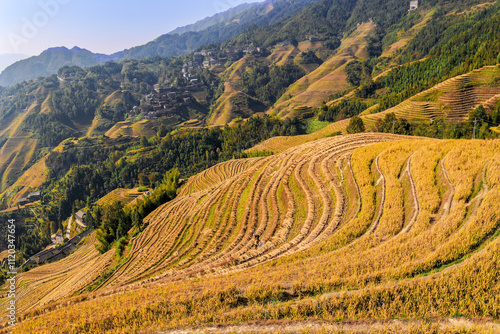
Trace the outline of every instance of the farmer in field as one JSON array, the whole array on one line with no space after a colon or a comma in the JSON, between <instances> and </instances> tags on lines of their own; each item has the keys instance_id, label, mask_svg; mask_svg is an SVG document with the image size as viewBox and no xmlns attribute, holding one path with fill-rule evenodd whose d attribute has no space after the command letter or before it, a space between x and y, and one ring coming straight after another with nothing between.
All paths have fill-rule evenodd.
<instances>
[{"instance_id":1,"label":"farmer in field","mask_svg":"<svg viewBox=\"0 0 500 334\"><path fill-rule=\"evenodd\" d=\"M254 246L256 250L261 244L260 241L260 235L254 234L253 233L254 239Z\"/></svg>"}]
</instances>

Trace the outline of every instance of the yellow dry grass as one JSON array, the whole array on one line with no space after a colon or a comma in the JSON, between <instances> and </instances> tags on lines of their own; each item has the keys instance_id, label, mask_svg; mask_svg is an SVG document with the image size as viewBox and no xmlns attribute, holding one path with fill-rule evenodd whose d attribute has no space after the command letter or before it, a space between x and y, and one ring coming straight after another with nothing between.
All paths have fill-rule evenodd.
<instances>
[{"instance_id":1,"label":"yellow dry grass","mask_svg":"<svg viewBox=\"0 0 500 334\"><path fill-rule=\"evenodd\" d=\"M155 135L156 131L152 127L152 122L146 120L138 122L133 122L125 121L116 123L113 127L106 132L105 136L112 138L117 138L121 136L139 137L143 136L150 137Z\"/></svg>"},{"instance_id":2,"label":"yellow dry grass","mask_svg":"<svg viewBox=\"0 0 500 334\"><path fill-rule=\"evenodd\" d=\"M19 303L23 311L33 310L21 316L22 322L14 329L14 333L98 333L152 332L185 327L187 332L196 327L286 319L373 323L390 319L430 319L428 325L439 326L458 314L481 321L496 319L500 316L499 282L500 252L498 205L500 198L500 140L434 140L379 134L359 134L322 139L297 146L270 157L227 162L192 178L176 199L164 205L147 217L148 227L132 241L127 258L105 281L99 291L67 299L69 283L85 271L68 271L65 280L42 273L31 274L29 284L22 285ZM49 284L64 284L60 295L59 288L46 295ZM252 233L260 234L262 244L255 249ZM435 328L416 327L421 333L436 333ZM86 268L85 273L94 272L92 265ZM347 194L357 194L351 202ZM111 252L101 258L109 259Z\"/></svg>"},{"instance_id":3,"label":"yellow dry grass","mask_svg":"<svg viewBox=\"0 0 500 334\"><path fill-rule=\"evenodd\" d=\"M128 204L132 202L142 195L142 192L138 192L138 188L130 189L124 189L120 188L114 190L98 200L97 203L99 205L111 205L116 202L120 201L124 204Z\"/></svg>"}]
</instances>

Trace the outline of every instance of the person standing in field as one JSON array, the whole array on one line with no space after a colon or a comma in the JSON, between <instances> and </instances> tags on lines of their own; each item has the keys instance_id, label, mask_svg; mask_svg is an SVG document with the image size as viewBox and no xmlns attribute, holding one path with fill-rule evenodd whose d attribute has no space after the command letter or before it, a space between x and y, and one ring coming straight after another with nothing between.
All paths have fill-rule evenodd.
<instances>
[{"instance_id":1,"label":"person standing in field","mask_svg":"<svg viewBox=\"0 0 500 334\"><path fill-rule=\"evenodd\" d=\"M254 246L256 250L260 244L260 235L254 234L253 233L254 239Z\"/></svg>"}]
</instances>

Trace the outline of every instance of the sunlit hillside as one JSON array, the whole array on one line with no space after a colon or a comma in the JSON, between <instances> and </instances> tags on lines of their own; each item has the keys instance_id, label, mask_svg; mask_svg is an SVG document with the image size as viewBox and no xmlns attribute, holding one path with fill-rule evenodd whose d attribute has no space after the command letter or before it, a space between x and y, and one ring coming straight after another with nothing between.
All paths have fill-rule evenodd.
<instances>
[{"instance_id":1,"label":"sunlit hillside","mask_svg":"<svg viewBox=\"0 0 500 334\"><path fill-rule=\"evenodd\" d=\"M271 157L232 161L210 169L188 180L176 199L147 216L148 227L132 241L121 262L104 276L96 292L80 294L91 273L102 273L114 250L96 258L91 246L95 239L89 238L86 246L71 256L84 260L86 270L77 270L77 263L66 260L58 265L46 265L19 276L22 310L30 310L15 329L15 333L79 333L148 331L239 323L237 331L267 324L268 320L298 320L304 327L318 320L336 321L340 324L356 321L367 329L375 322L380 330L391 319L406 319L399 323L400 332L411 332L411 327L425 334L457 329L446 319L459 316L481 320L467 323L479 333L498 326L487 321L500 315L499 285L497 281L500 254L498 208L500 197L500 174L499 141L433 140L382 134L360 134L321 139L291 148ZM65 285L52 290L48 284L58 277L64 277ZM79 278L85 272L86 281ZM254 234L261 236L256 243ZM432 322L418 322L423 318Z\"/></svg>"}]
</instances>

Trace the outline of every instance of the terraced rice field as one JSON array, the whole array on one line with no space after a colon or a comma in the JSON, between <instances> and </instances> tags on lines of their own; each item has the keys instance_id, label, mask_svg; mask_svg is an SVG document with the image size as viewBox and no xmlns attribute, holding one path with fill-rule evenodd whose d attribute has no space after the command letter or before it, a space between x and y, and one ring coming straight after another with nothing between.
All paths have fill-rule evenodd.
<instances>
[{"instance_id":1,"label":"terraced rice field","mask_svg":"<svg viewBox=\"0 0 500 334\"><path fill-rule=\"evenodd\" d=\"M393 113L399 118L404 118L410 121L425 122L440 118L452 122L460 122L467 119L469 113L481 104L488 109L492 109L500 97L500 87L496 87L494 83L500 76L500 66L487 66L463 75L452 78L441 83L428 90L422 92L394 107L379 113L373 114L364 113L360 115L368 132L373 130L378 119L383 119L388 113ZM307 142L333 135L340 131L344 135L350 119L348 119L333 123L322 129L311 134L291 137L273 137L253 147L250 151L261 151L265 150L281 152L291 147Z\"/></svg>"},{"instance_id":2,"label":"terraced rice field","mask_svg":"<svg viewBox=\"0 0 500 334\"><path fill-rule=\"evenodd\" d=\"M364 118L365 124L374 125L376 120L387 113L393 112L399 117L403 117L409 120L416 119L430 119L443 118L450 122L458 122L466 120L469 113L481 104L488 108L492 107L500 97L500 87L492 86L495 80L500 77L500 66L487 66L463 75L458 76L445 81L437 85L430 89L420 93L395 107L388 110L383 113L368 116Z\"/></svg>"},{"instance_id":3,"label":"terraced rice field","mask_svg":"<svg viewBox=\"0 0 500 334\"><path fill-rule=\"evenodd\" d=\"M382 134L368 133L320 139L296 146L270 157L231 161L214 167L188 180L178 197L158 209L146 218L149 226L132 241L124 262L107 277L97 292L54 303L29 314L14 332L62 333L66 332L99 333L155 332L183 328L187 333L195 327L237 323L244 329L272 320L310 320L354 324L358 321L381 324L392 319L424 320L414 332L407 320L402 320L401 333L435 333L444 322L452 334L460 330L447 320L458 315L487 322L486 328L499 328L491 320L500 318L500 225L498 204L500 200L500 141L437 140ZM31 282L20 303L40 305L36 284ZM255 248L254 233L260 236L260 243ZM104 260L112 256L111 252L104 255ZM68 273L67 280L73 279L73 273Z\"/></svg>"},{"instance_id":4,"label":"terraced rice field","mask_svg":"<svg viewBox=\"0 0 500 334\"><path fill-rule=\"evenodd\" d=\"M45 156L27 170L15 183L0 194L0 197L6 196L8 194L16 194L7 199L10 203L10 207L17 208L16 204L19 198L27 196L29 192L39 188L45 180L48 174L48 169L46 163L47 156Z\"/></svg>"},{"instance_id":5,"label":"terraced rice field","mask_svg":"<svg viewBox=\"0 0 500 334\"><path fill-rule=\"evenodd\" d=\"M248 63L257 59L253 56L247 55L233 64L220 75L226 79L225 86L223 94L216 101L214 110L211 115L208 123L213 126L221 126L229 123L235 118L242 117L247 118L256 112L250 109L247 102L255 99L239 90L238 83L247 68Z\"/></svg>"},{"instance_id":6,"label":"terraced rice field","mask_svg":"<svg viewBox=\"0 0 500 334\"><path fill-rule=\"evenodd\" d=\"M96 241L95 232L85 240L86 244L67 257L59 261L41 266L24 273L18 274L16 278L18 287L17 291L16 308L20 313L28 311L55 301L70 297L94 281L109 265L113 257L113 252L100 256L94 245ZM5 303L5 291L0 289L0 309L5 310L7 307Z\"/></svg>"},{"instance_id":7,"label":"terraced rice field","mask_svg":"<svg viewBox=\"0 0 500 334\"><path fill-rule=\"evenodd\" d=\"M38 139L32 139L30 133L25 132L22 125L27 116L34 111L39 106L35 102L29 109L18 117L14 118L10 124L6 124L6 128L0 127L0 131L6 135L8 134L8 139L2 147L0 147L0 173L1 177L0 182L0 192L4 191L16 181L22 174L22 172L31 160L35 152L38 143Z\"/></svg>"},{"instance_id":8,"label":"terraced rice field","mask_svg":"<svg viewBox=\"0 0 500 334\"><path fill-rule=\"evenodd\" d=\"M367 44L365 38L373 31L375 27L373 23L364 23L354 32L348 37L342 40L342 43L335 55L326 61L315 70L300 79L289 87L283 96L268 112L268 113L282 117L287 116L298 116L300 107L319 107L322 101L326 100L331 95L342 91L350 86L347 80L347 76L344 70L345 64L352 60L357 58L366 59L366 48Z\"/></svg>"},{"instance_id":9,"label":"terraced rice field","mask_svg":"<svg viewBox=\"0 0 500 334\"><path fill-rule=\"evenodd\" d=\"M151 127L152 123L144 119L143 121L136 123L125 121L116 123L111 129L107 131L105 135L111 138L117 138L121 136L140 137L142 136L151 137L155 135L156 131Z\"/></svg>"},{"instance_id":10,"label":"terraced rice field","mask_svg":"<svg viewBox=\"0 0 500 334\"><path fill-rule=\"evenodd\" d=\"M114 203L119 201L123 203L123 204L127 204L132 202L138 197L143 195L143 193L138 191L138 188L130 189L125 189L119 188L121 189L116 189L105 196L99 199L97 202L98 205L110 205Z\"/></svg>"}]
</instances>

